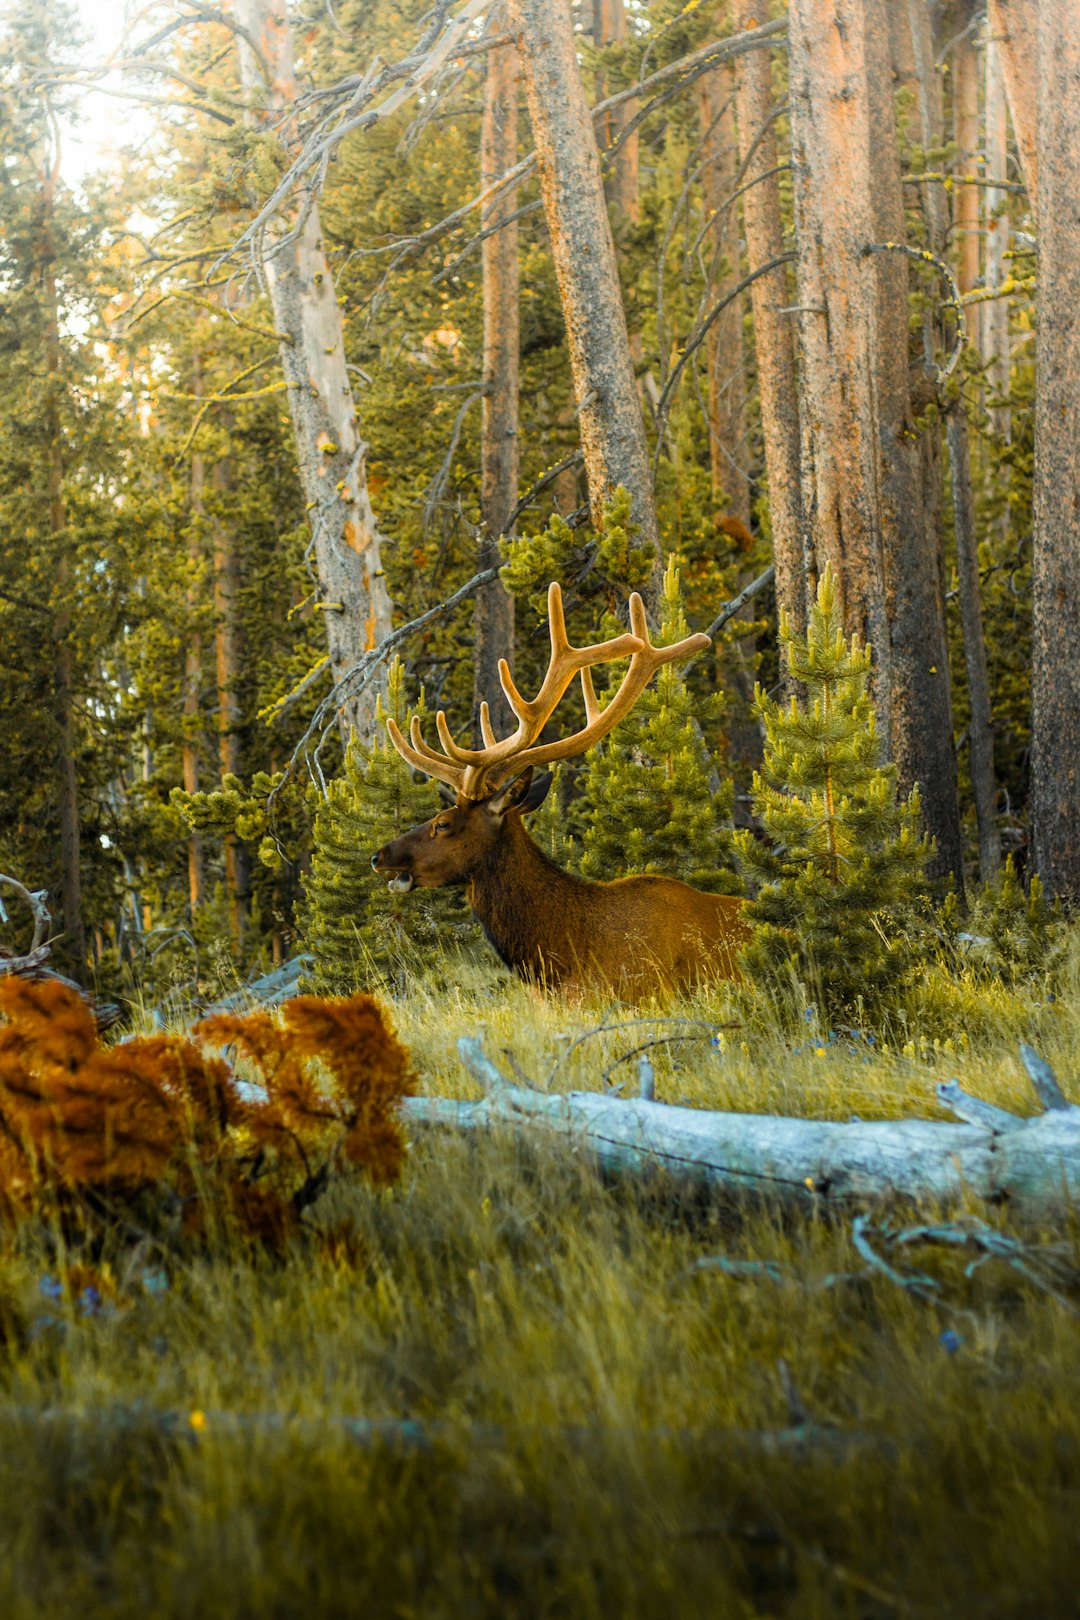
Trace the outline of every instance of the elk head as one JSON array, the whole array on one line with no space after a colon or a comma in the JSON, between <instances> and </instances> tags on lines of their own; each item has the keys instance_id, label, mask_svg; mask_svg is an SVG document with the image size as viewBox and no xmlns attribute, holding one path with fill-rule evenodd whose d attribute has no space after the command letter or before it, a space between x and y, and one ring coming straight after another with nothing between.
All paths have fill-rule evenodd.
<instances>
[{"instance_id":1,"label":"elk head","mask_svg":"<svg viewBox=\"0 0 1080 1620\"><path fill-rule=\"evenodd\" d=\"M442 752L425 743L418 719L414 717L408 742L392 719L386 725L397 751L412 765L454 789L457 801L427 822L386 845L371 858L374 870L394 873L389 886L398 891L472 882L524 814L539 807L550 785L550 774L533 779L534 767L580 755L609 732L627 715L657 669L709 646L709 638L699 633L664 649L651 646L643 601L636 592L630 598L630 632L585 648L572 648L567 637L560 586L553 582L547 591L551 658L539 692L531 702L520 695L504 658L499 663L500 681L518 724L513 734L499 741L493 734L487 703L480 705L482 749L463 748L454 741L442 710L435 716ZM541 744L540 736L574 677L580 675L586 713L586 726L568 738ZM620 686L602 710L597 702L590 667L629 656L631 662Z\"/></svg>"}]
</instances>

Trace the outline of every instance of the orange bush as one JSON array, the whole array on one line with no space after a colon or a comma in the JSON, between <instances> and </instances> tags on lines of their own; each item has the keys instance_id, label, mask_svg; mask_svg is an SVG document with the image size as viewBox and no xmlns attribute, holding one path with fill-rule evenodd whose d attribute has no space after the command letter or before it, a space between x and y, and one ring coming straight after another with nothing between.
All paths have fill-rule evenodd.
<instances>
[{"instance_id":1,"label":"orange bush","mask_svg":"<svg viewBox=\"0 0 1080 1620\"><path fill-rule=\"evenodd\" d=\"M195 1027L193 1040L165 1034L102 1047L89 1008L76 992L59 982L0 978L0 1212L25 1215L51 1197L67 1210L100 1211L102 1197L125 1200L156 1187L180 1197L186 1230L203 1229L211 1210L251 1236L279 1240L343 1161L362 1169L375 1183L392 1183L400 1174L405 1150L395 1107L414 1079L408 1051L388 1028L381 1007L365 994L337 1000L301 996L285 1004L280 1024L267 1012L210 1017ZM214 1049L233 1049L251 1061L253 1084L241 1084L233 1066Z\"/></svg>"}]
</instances>

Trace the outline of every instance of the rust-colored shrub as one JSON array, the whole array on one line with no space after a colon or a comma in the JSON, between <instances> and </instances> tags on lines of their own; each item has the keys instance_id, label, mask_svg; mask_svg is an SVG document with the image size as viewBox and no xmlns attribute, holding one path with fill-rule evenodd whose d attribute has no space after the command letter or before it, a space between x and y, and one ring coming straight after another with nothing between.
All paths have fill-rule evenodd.
<instances>
[{"instance_id":1,"label":"rust-colored shrub","mask_svg":"<svg viewBox=\"0 0 1080 1620\"><path fill-rule=\"evenodd\" d=\"M64 1211L100 1219L103 1208L127 1207L156 1190L175 1212L177 1198L188 1233L218 1221L258 1241L278 1244L342 1162L358 1167L377 1183L388 1184L399 1176L405 1151L395 1107L414 1079L409 1054L388 1027L380 1005L365 994L335 1001L303 996L285 1004L280 1024L267 1012L209 1017L194 1029L194 1039L163 1035L102 1047L87 1005L62 982L0 978L0 1211L11 1218L52 1204ZM253 1083L244 1085L219 1049L235 1050L251 1061Z\"/></svg>"}]
</instances>

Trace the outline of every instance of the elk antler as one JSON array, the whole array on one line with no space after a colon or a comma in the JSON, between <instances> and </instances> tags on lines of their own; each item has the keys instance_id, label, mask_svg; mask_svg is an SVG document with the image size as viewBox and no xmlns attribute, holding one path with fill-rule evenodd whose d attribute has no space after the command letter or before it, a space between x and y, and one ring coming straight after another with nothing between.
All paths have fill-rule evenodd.
<instances>
[{"instance_id":1,"label":"elk antler","mask_svg":"<svg viewBox=\"0 0 1080 1620\"><path fill-rule=\"evenodd\" d=\"M386 725L396 750L413 766L453 787L461 797L475 801L488 797L503 781L528 767L579 755L611 731L626 716L658 668L708 647L710 638L700 632L666 648L651 645L643 601L636 592L629 597L631 632L587 648L573 648L567 639L560 586L554 582L548 588L548 611L551 652L548 669L536 699L528 702L517 690L505 659L499 661L500 680L508 702L519 722L516 732L499 742L493 734L487 703L481 704L480 717L484 748L475 750L456 745L442 711L435 718L443 753L425 743L417 717L412 720L410 746L392 718ZM580 673L587 720L582 730L560 741L538 745L537 740L575 675ZM631 655L630 666L618 690L602 710L597 702L589 667Z\"/></svg>"}]
</instances>

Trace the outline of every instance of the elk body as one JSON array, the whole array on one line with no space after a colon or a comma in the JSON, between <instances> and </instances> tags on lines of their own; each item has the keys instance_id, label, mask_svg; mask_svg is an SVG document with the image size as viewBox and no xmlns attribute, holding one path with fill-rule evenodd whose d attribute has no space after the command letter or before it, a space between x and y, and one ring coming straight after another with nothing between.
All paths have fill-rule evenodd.
<instances>
[{"instance_id":1,"label":"elk body","mask_svg":"<svg viewBox=\"0 0 1080 1620\"><path fill-rule=\"evenodd\" d=\"M704 893L672 878L636 875L607 883L588 882L561 871L528 836L522 817L542 804L552 778L534 775L535 766L578 755L608 733L627 714L657 668L708 646L708 638L698 634L665 649L651 646L641 597L631 597L631 633L579 650L568 644L558 584L549 588L550 663L539 694L531 703L519 695L504 659L499 665L502 685L519 725L512 737L495 740L485 704L481 709L482 750L457 746L441 711L436 718L443 753L428 746L415 719L408 743L392 720L387 727L397 751L412 765L455 788L457 803L381 848L371 859L374 870L388 873L393 890L464 885L471 908L503 961L526 980L573 992L601 988L632 996L660 986L683 987L701 978L737 976L736 953L750 936L737 899ZM580 675L586 708L586 727L569 738L547 744L536 741L575 675ZM597 705L590 666L630 655L630 666L620 687L603 710Z\"/></svg>"}]
</instances>

